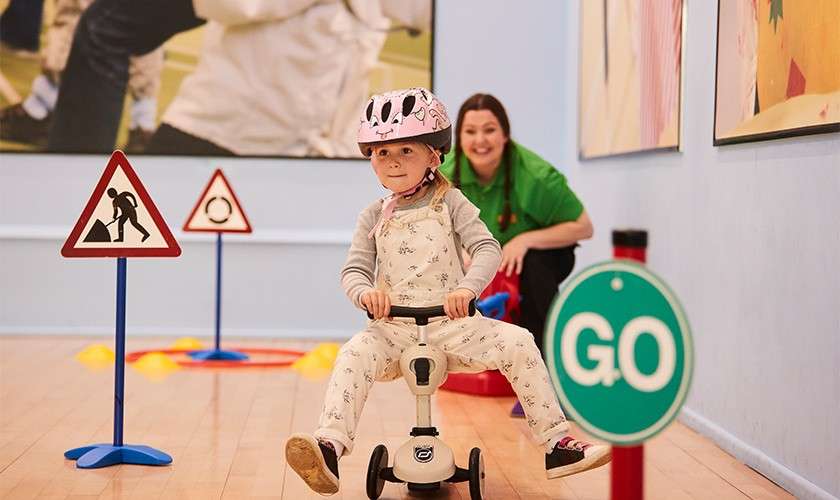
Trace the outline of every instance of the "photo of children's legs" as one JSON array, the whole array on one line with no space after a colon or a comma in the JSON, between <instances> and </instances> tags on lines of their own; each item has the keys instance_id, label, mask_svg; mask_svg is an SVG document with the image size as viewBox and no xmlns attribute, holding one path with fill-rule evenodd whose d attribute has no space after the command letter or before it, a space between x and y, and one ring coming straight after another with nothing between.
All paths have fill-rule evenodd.
<instances>
[{"instance_id":1,"label":"photo of children's legs","mask_svg":"<svg viewBox=\"0 0 840 500\"><path fill-rule=\"evenodd\" d=\"M1 139L43 146L47 143L52 114L56 104L61 77L66 65L73 40L74 33L82 14L94 0L55 0L55 16L46 34L46 43L41 54L41 73L33 80L30 93L22 102L0 110ZM164 59L163 48L159 47L151 52L130 59L129 74L129 91L132 101L128 143L122 147L128 153L141 152L156 128L157 102Z\"/></svg>"}]
</instances>

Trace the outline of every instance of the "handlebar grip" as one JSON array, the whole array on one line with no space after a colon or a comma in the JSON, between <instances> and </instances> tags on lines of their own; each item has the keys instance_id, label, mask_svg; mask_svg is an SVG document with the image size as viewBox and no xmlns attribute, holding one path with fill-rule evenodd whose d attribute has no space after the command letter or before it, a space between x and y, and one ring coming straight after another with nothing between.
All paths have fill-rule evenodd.
<instances>
[{"instance_id":1,"label":"handlebar grip","mask_svg":"<svg viewBox=\"0 0 840 500\"><path fill-rule=\"evenodd\" d=\"M431 317L446 316L443 305L438 306L420 307L391 306L389 315L392 317L398 317L420 319L427 319ZM474 316L476 311L476 299L472 299L469 304L468 316ZM366 311L369 319L375 319L370 311Z\"/></svg>"}]
</instances>

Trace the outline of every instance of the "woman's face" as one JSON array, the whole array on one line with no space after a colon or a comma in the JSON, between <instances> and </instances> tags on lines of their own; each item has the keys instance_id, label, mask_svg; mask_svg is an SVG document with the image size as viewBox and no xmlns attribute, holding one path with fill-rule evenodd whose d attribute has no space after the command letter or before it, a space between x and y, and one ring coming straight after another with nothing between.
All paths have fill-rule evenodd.
<instances>
[{"instance_id":1,"label":"woman's face","mask_svg":"<svg viewBox=\"0 0 840 500\"><path fill-rule=\"evenodd\" d=\"M398 142L372 147L371 164L381 184L393 192L398 193L411 189L421 181L425 172L433 163L434 157L430 148L424 144L417 142Z\"/></svg>"},{"instance_id":2,"label":"woman's face","mask_svg":"<svg viewBox=\"0 0 840 500\"><path fill-rule=\"evenodd\" d=\"M489 110L470 110L465 113L461 129L460 142L463 150L473 167L479 175L492 177L500 163L503 152L508 139L495 115Z\"/></svg>"}]
</instances>

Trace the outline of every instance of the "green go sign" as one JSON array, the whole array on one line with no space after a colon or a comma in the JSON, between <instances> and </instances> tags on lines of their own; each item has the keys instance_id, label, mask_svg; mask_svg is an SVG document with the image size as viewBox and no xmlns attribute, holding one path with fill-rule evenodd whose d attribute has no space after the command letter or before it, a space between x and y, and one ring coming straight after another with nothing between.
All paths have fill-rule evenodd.
<instances>
[{"instance_id":1,"label":"green go sign","mask_svg":"<svg viewBox=\"0 0 840 500\"><path fill-rule=\"evenodd\" d=\"M548 316L544 347L550 373L564 407L577 424L591 434L614 444L627 445L640 443L654 436L671 422L683 404L689 388L693 367L693 355L690 331L685 315L674 294L663 281L643 267L630 261L621 260L600 263L587 268L572 278L555 299Z\"/></svg>"}]
</instances>

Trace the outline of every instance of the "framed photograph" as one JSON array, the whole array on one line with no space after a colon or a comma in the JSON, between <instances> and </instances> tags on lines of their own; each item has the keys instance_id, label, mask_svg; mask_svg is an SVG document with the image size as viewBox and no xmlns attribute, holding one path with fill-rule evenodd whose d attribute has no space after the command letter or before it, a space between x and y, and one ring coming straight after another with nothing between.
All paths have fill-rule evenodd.
<instances>
[{"instance_id":1,"label":"framed photograph","mask_svg":"<svg viewBox=\"0 0 840 500\"><path fill-rule=\"evenodd\" d=\"M200 20L192 12L191 0L175 0L154 11L110 0L2 0L2 57L0 61L0 152L109 153L117 147L130 155L142 154L165 155L312 158L360 158L356 137L360 115L370 95L392 89L416 86L433 88L434 0L349 0L333 2L302 0L289 7L288 2L204 2ZM175 34L156 49L129 58L124 101L118 91L100 92L101 83L124 74L125 60L106 55L130 51L115 38L85 36L79 20L91 4L110 3L122 6L134 16L148 16L152 21L163 16L190 16L196 28ZM108 15L105 7L91 10L101 17ZM75 38L81 48L69 58ZM106 112L108 119L92 118Z\"/></svg>"},{"instance_id":2,"label":"framed photograph","mask_svg":"<svg viewBox=\"0 0 840 500\"><path fill-rule=\"evenodd\" d=\"M714 144L718 145L774 139L793 136L840 131L840 3L836 0L719 0L718 9Z\"/></svg>"},{"instance_id":3,"label":"framed photograph","mask_svg":"<svg viewBox=\"0 0 840 500\"><path fill-rule=\"evenodd\" d=\"M680 145L680 116L682 60L683 0L634 1L604 0L588 0L580 2L579 118L579 158L585 159L658 150L678 150Z\"/></svg>"}]
</instances>

